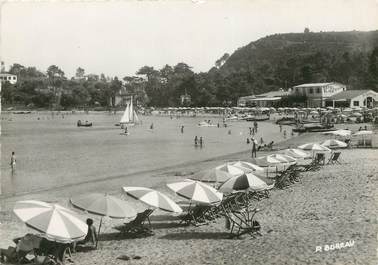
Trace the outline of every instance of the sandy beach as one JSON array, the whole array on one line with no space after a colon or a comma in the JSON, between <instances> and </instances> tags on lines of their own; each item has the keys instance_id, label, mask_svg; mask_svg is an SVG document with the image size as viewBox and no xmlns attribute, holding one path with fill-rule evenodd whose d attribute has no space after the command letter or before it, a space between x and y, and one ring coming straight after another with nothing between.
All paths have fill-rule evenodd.
<instances>
[{"instance_id":1,"label":"sandy beach","mask_svg":"<svg viewBox=\"0 0 378 265\"><path fill-rule=\"evenodd\" d=\"M180 226L176 218L163 212L155 211L151 219L155 236L137 239L124 237L114 227L123 223L119 221L106 220L97 251L74 253L73 258L76 264L238 264L377 264L377 240L376 236L377 226L376 210L378 201L377 186L378 178L377 149L350 149L342 151L342 165L326 165L320 171L301 173L301 181L283 190L273 190L269 198L256 202L261 211L256 216L262 227L262 236L255 238L244 236L240 239L229 239L223 217L208 225L198 227L188 226ZM176 200L181 200L166 189L166 183L182 179L195 172L233 160L250 160L249 151L205 160L199 163L189 163L176 167L152 171L122 178L103 180L68 186L20 196L1 199L1 226L0 230L1 248L12 244L11 239L31 231L23 225L12 212L13 205L17 200L34 199L58 203L69 207L68 198L76 194L101 190L122 197L140 211L146 209L144 205L122 194L121 186L147 186L164 192ZM298 145L302 143L321 140L327 136L316 134L306 134L281 143L279 148ZM349 242L353 246L326 251L324 245L329 245ZM140 256L140 260L121 261L116 258L121 255ZM322 251L316 251L317 246L322 246ZM94 221L98 224L98 218Z\"/></svg>"}]
</instances>

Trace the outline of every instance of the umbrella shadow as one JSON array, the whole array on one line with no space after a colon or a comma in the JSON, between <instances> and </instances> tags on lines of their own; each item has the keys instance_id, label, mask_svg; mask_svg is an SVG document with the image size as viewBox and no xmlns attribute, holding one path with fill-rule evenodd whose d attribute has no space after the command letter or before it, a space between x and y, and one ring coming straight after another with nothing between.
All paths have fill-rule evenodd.
<instances>
[{"instance_id":1,"label":"umbrella shadow","mask_svg":"<svg viewBox=\"0 0 378 265\"><path fill-rule=\"evenodd\" d=\"M182 223L181 224L177 222L152 222L151 224L151 228L154 229L158 230L159 229L164 229L175 228L188 226L186 224Z\"/></svg>"},{"instance_id":2,"label":"umbrella shadow","mask_svg":"<svg viewBox=\"0 0 378 265\"><path fill-rule=\"evenodd\" d=\"M134 233L124 233L120 231L121 232L105 233L100 235L98 240L101 242L102 241L119 241L129 239L142 238L152 236L150 235L146 235Z\"/></svg>"},{"instance_id":3,"label":"umbrella shadow","mask_svg":"<svg viewBox=\"0 0 378 265\"><path fill-rule=\"evenodd\" d=\"M201 239L210 239L214 240L225 239L230 239L230 233L222 232L189 232L185 233L171 233L164 236L160 237L160 239L177 240L182 240Z\"/></svg>"}]
</instances>

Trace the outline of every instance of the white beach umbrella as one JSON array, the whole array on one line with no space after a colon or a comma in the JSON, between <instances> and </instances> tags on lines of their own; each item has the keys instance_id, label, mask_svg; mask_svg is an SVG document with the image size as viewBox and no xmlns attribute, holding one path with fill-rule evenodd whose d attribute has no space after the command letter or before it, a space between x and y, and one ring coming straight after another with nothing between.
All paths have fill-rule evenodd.
<instances>
[{"instance_id":1,"label":"white beach umbrella","mask_svg":"<svg viewBox=\"0 0 378 265\"><path fill-rule=\"evenodd\" d=\"M236 191L245 190L249 189L259 191L267 189L270 187L267 182L268 182L264 177L258 176L255 175L251 173L247 173L239 176L235 176L230 179L224 183L223 183L219 189L219 191L224 192L229 192Z\"/></svg>"},{"instance_id":2,"label":"white beach umbrella","mask_svg":"<svg viewBox=\"0 0 378 265\"><path fill-rule=\"evenodd\" d=\"M263 173L264 171L265 170L261 167L252 163L251 163L244 161L234 161L236 162L231 162L231 165L239 168L248 173L248 171L254 173L254 174Z\"/></svg>"},{"instance_id":3,"label":"white beach umbrella","mask_svg":"<svg viewBox=\"0 0 378 265\"><path fill-rule=\"evenodd\" d=\"M328 152L332 151L328 148L317 143L308 143L298 146L299 149L313 151L319 151Z\"/></svg>"},{"instance_id":4,"label":"white beach umbrella","mask_svg":"<svg viewBox=\"0 0 378 265\"><path fill-rule=\"evenodd\" d=\"M168 188L169 188L176 193L181 196L192 201L206 204L210 204L218 202L222 200L223 194L219 192L215 189L208 185L199 181L188 180L183 181L174 183L167 184Z\"/></svg>"},{"instance_id":5,"label":"white beach umbrella","mask_svg":"<svg viewBox=\"0 0 378 265\"><path fill-rule=\"evenodd\" d=\"M282 161L275 158L270 155L266 156L264 156L253 159L253 162L257 165L261 167L264 167L275 166L282 163Z\"/></svg>"},{"instance_id":6,"label":"white beach umbrella","mask_svg":"<svg viewBox=\"0 0 378 265\"><path fill-rule=\"evenodd\" d=\"M353 134L353 136L359 136L368 135L372 135L373 133L372 131L368 130L363 130L359 131Z\"/></svg>"},{"instance_id":7,"label":"white beach umbrella","mask_svg":"<svg viewBox=\"0 0 378 265\"><path fill-rule=\"evenodd\" d=\"M182 211L181 207L174 202L174 201L164 194L158 191L149 188L141 187L123 187L123 189L127 194L135 199L139 200L144 203L150 206L161 209L162 210L170 212L181 213Z\"/></svg>"},{"instance_id":8,"label":"white beach umbrella","mask_svg":"<svg viewBox=\"0 0 378 265\"><path fill-rule=\"evenodd\" d=\"M68 243L82 239L86 236L88 227L73 211L61 206L57 204L51 204L44 202L32 200L25 201L18 201L15 206L13 211L26 225L44 234L48 239L63 243Z\"/></svg>"},{"instance_id":9,"label":"white beach umbrella","mask_svg":"<svg viewBox=\"0 0 378 265\"><path fill-rule=\"evenodd\" d=\"M213 168L209 170L203 170L196 173L192 176L189 178L193 180L198 180L204 182L209 182L222 183L229 179L229 178L233 177L233 175L227 172L214 168Z\"/></svg>"},{"instance_id":10,"label":"white beach umbrella","mask_svg":"<svg viewBox=\"0 0 378 265\"><path fill-rule=\"evenodd\" d=\"M227 163L216 167L217 170L220 170L228 173L234 176L239 175L241 175L245 173L243 170L238 167L231 165L233 164Z\"/></svg>"},{"instance_id":11,"label":"white beach umbrella","mask_svg":"<svg viewBox=\"0 0 378 265\"><path fill-rule=\"evenodd\" d=\"M273 155L270 155L278 160L282 161L283 163L287 163L292 164L297 162L298 161L294 158L288 155L282 154L271 154Z\"/></svg>"},{"instance_id":12,"label":"white beach umbrella","mask_svg":"<svg viewBox=\"0 0 378 265\"><path fill-rule=\"evenodd\" d=\"M322 133L325 134L331 134L333 135L340 136L344 137L349 136L351 135L351 131L349 130L340 129L338 130L326 132Z\"/></svg>"},{"instance_id":13,"label":"white beach umbrella","mask_svg":"<svg viewBox=\"0 0 378 265\"><path fill-rule=\"evenodd\" d=\"M347 144L344 142L334 139L331 139L327 140L321 143L322 146L325 146L332 149L335 148L343 148L347 147Z\"/></svg>"},{"instance_id":14,"label":"white beach umbrella","mask_svg":"<svg viewBox=\"0 0 378 265\"><path fill-rule=\"evenodd\" d=\"M300 149L286 149L282 152L285 154L297 159L303 159L310 158L311 156L310 154Z\"/></svg>"}]
</instances>

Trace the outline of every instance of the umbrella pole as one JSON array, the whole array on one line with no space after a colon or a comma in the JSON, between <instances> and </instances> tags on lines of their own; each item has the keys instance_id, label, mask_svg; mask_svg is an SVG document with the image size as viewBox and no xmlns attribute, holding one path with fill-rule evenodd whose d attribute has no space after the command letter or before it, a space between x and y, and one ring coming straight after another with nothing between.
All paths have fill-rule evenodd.
<instances>
[{"instance_id":1,"label":"umbrella pole","mask_svg":"<svg viewBox=\"0 0 378 265\"><path fill-rule=\"evenodd\" d=\"M96 241L96 245L95 248L97 249L99 238L100 234L100 230L102 225L103 216L102 218L101 216L100 223L99 227Z\"/></svg>"}]
</instances>

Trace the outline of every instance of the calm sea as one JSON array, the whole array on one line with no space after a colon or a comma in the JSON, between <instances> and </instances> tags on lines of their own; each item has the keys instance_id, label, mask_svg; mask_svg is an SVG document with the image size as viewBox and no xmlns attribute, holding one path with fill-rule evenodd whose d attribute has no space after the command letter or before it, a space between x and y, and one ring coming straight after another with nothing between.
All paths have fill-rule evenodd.
<instances>
[{"instance_id":1,"label":"calm sea","mask_svg":"<svg viewBox=\"0 0 378 265\"><path fill-rule=\"evenodd\" d=\"M196 161L250 149L246 142L252 123L243 121L235 122L229 122L228 128L206 127L200 127L196 125L206 118L200 117L185 117L177 118L150 116L141 116L142 124L129 128L130 136L121 135L121 129L113 125L118 122L122 113L116 115L102 113L80 114L54 115L46 112L37 114L2 114L1 157L1 187L3 195L12 195L59 187L66 185L121 176L147 170L151 170L183 163ZM282 136L277 125L270 122L260 122L257 138L263 137L265 142L282 140ZM17 161L16 170L12 173L9 163L11 151L15 151ZM87 120L93 122L94 126L89 128L77 128L76 123L79 119L83 121ZM202 136L204 140L203 149L194 147L194 136ZM214 123L222 122L220 118L209 118ZM155 129L149 129L152 122ZM184 133L179 129L184 125Z\"/></svg>"}]
</instances>

